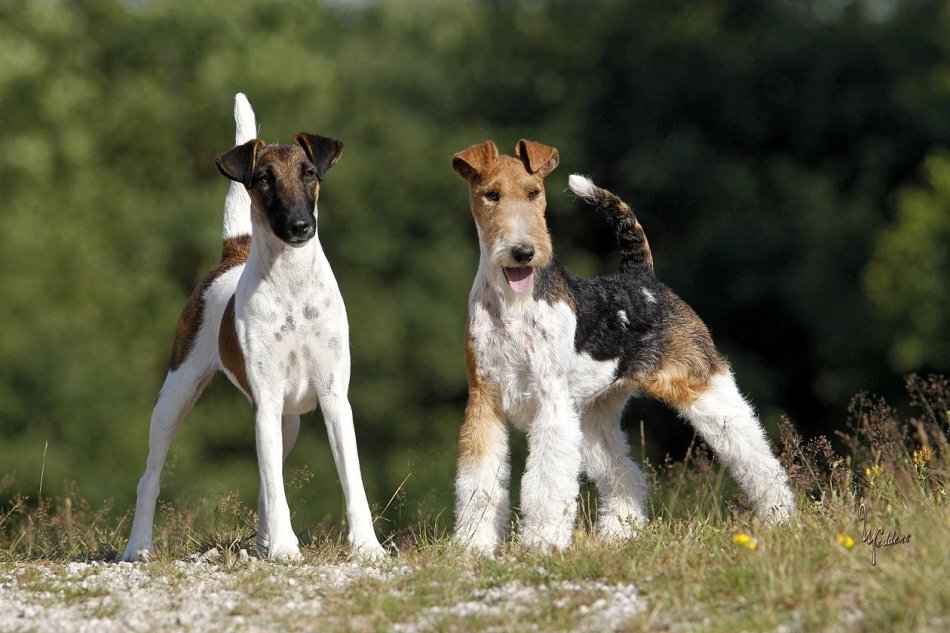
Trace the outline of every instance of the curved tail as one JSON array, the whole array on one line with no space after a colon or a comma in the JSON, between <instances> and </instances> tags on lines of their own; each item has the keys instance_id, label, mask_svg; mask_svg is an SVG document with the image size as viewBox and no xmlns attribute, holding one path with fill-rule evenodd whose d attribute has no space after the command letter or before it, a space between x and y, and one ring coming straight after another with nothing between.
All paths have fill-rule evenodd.
<instances>
[{"instance_id":1,"label":"curved tail","mask_svg":"<svg viewBox=\"0 0 950 633\"><path fill-rule=\"evenodd\" d=\"M653 270L653 258L645 232L629 206L613 193L598 187L589 179L579 174L572 174L569 178L569 187L579 197L605 213L614 228L621 255L620 271L629 272L636 270Z\"/></svg>"},{"instance_id":2,"label":"curved tail","mask_svg":"<svg viewBox=\"0 0 950 633\"><path fill-rule=\"evenodd\" d=\"M226 243L230 238L251 235L250 199L246 190L242 184L232 181L226 197L224 206L223 237ZM235 139L235 145L241 145L257 138L257 129L255 116L252 108L244 93L236 93L234 101L234 117L236 126Z\"/></svg>"}]
</instances>

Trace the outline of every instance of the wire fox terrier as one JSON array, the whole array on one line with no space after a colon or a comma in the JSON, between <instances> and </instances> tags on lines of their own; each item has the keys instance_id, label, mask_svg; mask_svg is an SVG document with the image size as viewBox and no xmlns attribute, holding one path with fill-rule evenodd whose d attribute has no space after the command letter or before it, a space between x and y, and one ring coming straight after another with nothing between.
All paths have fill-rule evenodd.
<instances>
[{"instance_id":1,"label":"wire fox terrier","mask_svg":"<svg viewBox=\"0 0 950 633\"><path fill-rule=\"evenodd\" d=\"M139 483L135 517L123 560L146 560L151 550L154 514L161 471L171 442L184 418L218 369L253 403L260 478L258 550L270 559L300 559L299 543L293 532L283 482L282 465L298 436L301 414L314 410L319 402L327 428L330 446L345 495L350 544L354 557L376 559L386 556L376 537L361 478L352 413L347 396L350 374L348 325L343 300L316 232L317 199L326 171L339 160L343 146L340 141L306 133L297 134L294 144L266 144L256 137L255 115L243 93L235 96L236 147L216 157L217 169L232 182L225 201L222 258L189 298L179 321L168 373L151 416L147 466Z\"/></svg>"},{"instance_id":2,"label":"wire fox terrier","mask_svg":"<svg viewBox=\"0 0 950 633\"><path fill-rule=\"evenodd\" d=\"M646 236L628 205L582 176L572 174L568 185L578 196L606 213L614 228L622 256L620 272L588 280L576 278L554 258L545 219L544 179L559 163L557 149L521 139L513 157L501 155L491 140L455 154L452 168L469 184L471 207L479 236L480 261L469 299L465 343L469 396L460 436L456 492L456 541L469 550L490 555L501 544L508 521L509 452L506 421L527 433L528 455L521 488L522 538L526 545L547 550L565 548L571 543L581 471L596 485L600 499L597 531L603 539L631 537L646 518L644 475L631 459L619 418L631 395L647 394L675 408L705 439L751 499L758 515L772 521L786 521L796 510L784 470L773 455L757 416L738 390L727 361L718 353L704 324L682 300L656 278Z\"/></svg>"}]
</instances>

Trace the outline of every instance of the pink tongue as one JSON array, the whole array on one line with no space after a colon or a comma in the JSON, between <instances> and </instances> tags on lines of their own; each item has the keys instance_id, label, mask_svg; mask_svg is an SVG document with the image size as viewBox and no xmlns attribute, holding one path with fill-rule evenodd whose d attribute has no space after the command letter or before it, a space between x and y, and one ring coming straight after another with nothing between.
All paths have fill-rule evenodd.
<instances>
[{"instance_id":1,"label":"pink tongue","mask_svg":"<svg viewBox=\"0 0 950 633\"><path fill-rule=\"evenodd\" d=\"M533 276L533 267L524 266L515 268L504 267L504 272L507 280L511 288L517 293L523 293L529 289Z\"/></svg>"}]
</instances>

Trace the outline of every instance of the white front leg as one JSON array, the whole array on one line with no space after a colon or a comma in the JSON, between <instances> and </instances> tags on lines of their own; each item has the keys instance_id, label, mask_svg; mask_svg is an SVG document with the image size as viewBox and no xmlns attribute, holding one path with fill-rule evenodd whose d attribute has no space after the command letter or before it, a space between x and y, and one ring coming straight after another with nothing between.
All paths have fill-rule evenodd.
<instances>
[{"instance_id":1,"label":"white front leg","mask_svg":"<svg viewBox=\"0 0 950 633\"><path fill-rule=\"evenodd\" d=\"M344 493L349 531L348 540L352 550L352 556L362 560L383 560L386 556L386 552L379 543L374 531L372 518L362 481L354 428L352 409L346 397L329 394L325 394L320 397L320 404L326 424L330 446Z\"/></svg>"},{"instance_id":2,"label":"white front leg","mask_svg":"<svg viewBox=\"0 0 950 633\"><path fill-rule=\"evenodd\" d=\"M498 410L492 394L485 394L476 389L470 395L465 422L461 430L456 481L456 524L454 541L469 551L490 557L502 542L509 519L509 485L510 468L507 423Z\"/></svg>"},{"instance_id":3,"label":"white front leg","mask_svg":"<svg viewBox=\"0 0 950 633\"><path fill-rule=\"evenodd\" d=\"M300 419L299 415L286 415L282 417L282 442L283 446L282 457L284 463L295 444L299 434L300 424ZM258 550L262 552L266 552L270 540L266 530L266 510L264 504L264 493L262 486L259 493L258 507L259 527L257 542Z\"/></svg>"},{"instance_id":4,"label":"white front leg","mask_svg":"<svg viewBox=\"0 0 950 633\"><path fill-rule=\"evenodd\" d=\"M578 478L581 464L581 443L582 437L580 421L570 402L566 398L567 386L560 388L555 387L542 397L537 416L527 431L528 453L525 473L521 483L522 539L527 546L545 550L566 548L570 545L576 513L579 488Z\"/></svg>"},{"instance_id":5,"label":"white front leg","mask_svg":"<svg viewBox=\"0 0 950 633\"><path fill-rule=\"evenodd\" d=\"M297 539L292 530L289 507L286 498L282 473L284 445L282 427L281 405L273 398L260 398L257 403L255 423L257 450L261 483L259 506L261 510L258 546L259 551L270 559L298 560L301 558Z\"/></svg>"}]
</instances>

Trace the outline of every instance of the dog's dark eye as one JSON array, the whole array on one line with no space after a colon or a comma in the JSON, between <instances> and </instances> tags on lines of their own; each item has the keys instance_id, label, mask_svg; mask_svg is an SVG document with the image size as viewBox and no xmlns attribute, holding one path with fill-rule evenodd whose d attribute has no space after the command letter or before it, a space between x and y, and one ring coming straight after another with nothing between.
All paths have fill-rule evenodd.
<instances>
[{"instance_id":1,"label":"dog's dark eye","mask_svg":"<svg viewBox=\"0 0 950 633\"><path fill-rule=\"evenodd\" d=\"M537 199L540 194L540 189L532 189L528 194L528 199L533 201L533 200Z\"/></svg>"},{"instance_id":2,"label":"dog's dark eye","mask_svg":"<svg viewBox=\"0 0 950 633\"><path fill-rule=\"evenodd\" d=\"M255 175L254 181L254 185L257 186L257 185L266 186L270 184L270 177L266 172L262 172Z\"/></svg>"},{"instance_id":3,"label":"dog's dark eye","mask_svg":"<svg viewBox=\"0 0 950 633\"><path fill-rule=\"evenodd\" d=\"M303 177L310 179L316 178L317 174L315 169L312 167L305 167L303 170Z\"/></svg>"},{"instance_id":4,"label":"dog's dark eye","mask_svg":"<svg viewBox=\"0 0 950 633\"><path fill-rule=\"evenodd\" d=\"M500 194L496 191L489 191L484 194L484 197L491 202L498 202L500 199Z\"/></svg>"}]
</instances>

